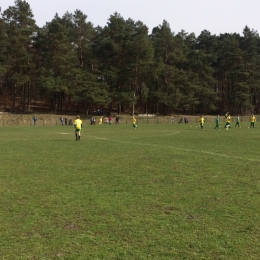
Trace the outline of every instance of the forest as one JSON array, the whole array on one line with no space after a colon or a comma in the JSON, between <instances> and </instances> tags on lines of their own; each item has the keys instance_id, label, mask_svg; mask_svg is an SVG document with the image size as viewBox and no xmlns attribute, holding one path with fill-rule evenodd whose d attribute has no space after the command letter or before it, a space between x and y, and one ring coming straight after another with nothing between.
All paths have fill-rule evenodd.
<instances>
[{"instance_id":1,"label":"forest","mask_svg":"<svg viewBox=\"0 0 260 260\"><path fill-rule=\"evenodd\" d=\"M260 40L258 32L246 26L240 30L244 33L225 33L218 35L213 35L206 29L197 36L184 30L174 34L166 20L149 32L149 28L141 21L135 21L130 18L126 20L118 13L111 14L104 27L94 27L82 11L76 10L72 13L66 12L61 18L57 14L42 27L37 26L32 10L26 1L17 0L7 9L2 11L0 19L0 110L12 112L44 111L54 113L60 113L67 111L89 114L96 110L135 114L136 113L171 114L175 113L192 114L215 114L227 112L245 115L253 110L258 114L260 106Z\"/></svg>"}]
</instances>

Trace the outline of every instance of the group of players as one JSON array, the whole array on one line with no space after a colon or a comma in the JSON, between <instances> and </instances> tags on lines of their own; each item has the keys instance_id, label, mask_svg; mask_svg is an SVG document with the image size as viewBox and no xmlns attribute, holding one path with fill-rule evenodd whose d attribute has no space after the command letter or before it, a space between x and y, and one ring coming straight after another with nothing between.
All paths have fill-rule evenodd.
<instances>
[{"instance_id":1,"label":"group of players","mask_svg":"<svg viewBox=\"0 0 260 260\"><path fill-rule=\"evenodd\" d=\"M226 122L224 128L227 130L232 127L231 126L230 124L231 122L231 117L229 112L228 111L225 115L225 118ZM254 128L254 127L256 120L256 119L253 113L252 112L250 119L250 128ZM216 123L214 130L220 130L220 125L219 127L220 119L219 115L218 115L215 120L215 125ZM201 114L199 122L201 130L203 130L205 121L205 119ZM240 116L238 115L237 114L235 127L240 127Z\"/></svg>"},{"instance_id":2,"label":"group of players","mask_svg":"<svg viewBox=\"0 0 260 260\"><path fill-rule=\"evenodd\" d=\"M73 125L74 125L76 140L76 141L80 141L82 126L82 120L81 120L79 115L77 115ZM133 116L132 120L134 129L138 128L137 127L137 121L135 117Z\"/></svg>"},{"instance_id":3,"label":"group of players","mask_svg":"<svg viewBox=\"0 0 260 260\"><path fill-rule=\"evenodd\" d=\"M74 125L75 131L76 141L80 141L82 125L82 120L81 120L79 115L77 115L76 120L75 118ZM231 117L229 112L228 111L225 115L225 118L226 122L224 127L227 131L232 126L230 125L231 121ZM215 120L215 126L214 130L220 130L220 118L218 114ZM250 128L254 128L254 127L256 120L256 119L253 113L252 112L250 119ZM201 114L199 121L201 130L203 130L205 121L205 119ZM235 127L240 127L240 116L238 115L237 114ZM137 127L137 121L135 117L133 116L132 120L134 129L138 128Z\"/></svg>"}]
</instances>

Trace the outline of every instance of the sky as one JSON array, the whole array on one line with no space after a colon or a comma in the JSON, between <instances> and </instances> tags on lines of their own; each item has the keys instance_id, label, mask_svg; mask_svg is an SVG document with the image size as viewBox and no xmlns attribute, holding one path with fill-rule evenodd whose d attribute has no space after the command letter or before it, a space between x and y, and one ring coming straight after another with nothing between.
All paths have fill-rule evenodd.
<instances>
[{"instance_id":1,"label":"sky","mask_svg":"<svg viewBox=\"0 0 260 260\"><path fill-rule=\"evenodd\" d=\"M203 30L207 30L212 34L218 35L224 33L237 33L242 34L243 30L246 26L260 33L260 17L259 13L260 7L260 0L43 0L27 0L34 15L37 25L41 27L52 20L56 13L61 17L67 12L72 13L77 9L83 12L88 17L87 21L91 22L95 26L105 27L110 16L117 12L126 20L130 18L135 21L141 20L149 29L150 34L154 27L161 25L165 19L169 24L172 32L176 34L182 30L188 33L194 33L197 37ZM2 12L10 6L15 6L15 0L2 0L0 4Z\"/></svg>"}]
</instances>

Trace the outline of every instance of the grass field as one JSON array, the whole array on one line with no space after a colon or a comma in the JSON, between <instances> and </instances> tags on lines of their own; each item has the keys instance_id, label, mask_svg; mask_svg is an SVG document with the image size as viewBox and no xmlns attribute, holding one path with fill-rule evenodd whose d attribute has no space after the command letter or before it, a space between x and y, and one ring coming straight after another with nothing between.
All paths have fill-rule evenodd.
<instances>
[{"instance_id":1,"label":"grass field","mask_svg":"<svg viewBox=\"0 0 260 260\"><path fill-rule=\"evenodd\" d=\"M81 141L76 142L72 127L67 126L7 127L0 127L1 164L0 173L0 259L174 259L260 259L260 146L260 126L250 130L245 122L240 129L234 127L227 131L223 129L223 123L220 131L214 131L212 126L206 125L202 132L196 124L163 124L139 125L135 131L130 124L120 125L87 126L83 128Z\"/></svg>"}]
</instances>

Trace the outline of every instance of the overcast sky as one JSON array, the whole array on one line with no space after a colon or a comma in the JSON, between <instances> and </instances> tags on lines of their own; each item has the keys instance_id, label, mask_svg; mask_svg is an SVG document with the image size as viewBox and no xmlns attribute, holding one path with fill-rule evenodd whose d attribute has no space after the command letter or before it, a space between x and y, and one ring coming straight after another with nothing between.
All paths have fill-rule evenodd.
<instances>
[{"instance_id":1,"label":"overcast sky","mask_svg":"<svg viewBox=\"0 0 260 260\"><path fill-rule=\"evenodd\" d=\"M80 10L88 16L88 20L96 26L105 27L110 16L117 12L125 19L131 18L136 21L140 20L148 27L150 32L155 27L162 24L165 19L170 25L172 32L178 33L183 30L189 33L193 32L198 36L200 32L206 29L213 34L219 35L221 33L237 33L242 34L243 29L246 25L251 29L260 32L260 0L27 0L31 8L38 26L42 27L46 22L50 22L54 17L56 12L61 18L67 11L73 14L76 9ZM15 0L3 0L0 4L2 12L10 6L15 6Z\"/></svg>"}]
</instances>

